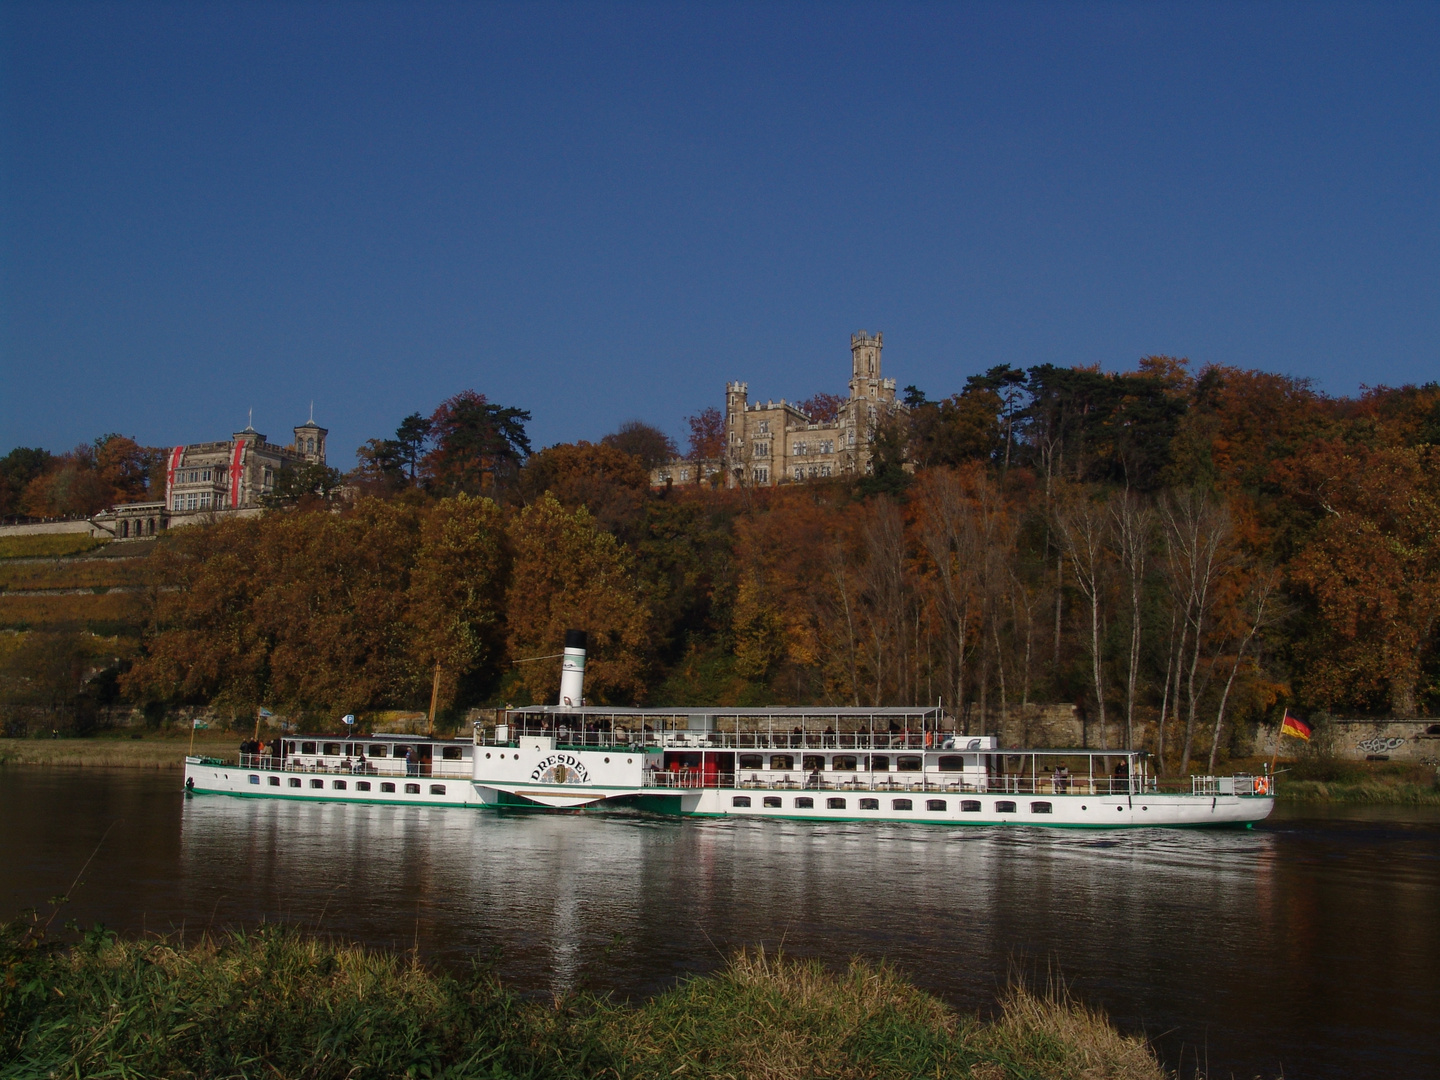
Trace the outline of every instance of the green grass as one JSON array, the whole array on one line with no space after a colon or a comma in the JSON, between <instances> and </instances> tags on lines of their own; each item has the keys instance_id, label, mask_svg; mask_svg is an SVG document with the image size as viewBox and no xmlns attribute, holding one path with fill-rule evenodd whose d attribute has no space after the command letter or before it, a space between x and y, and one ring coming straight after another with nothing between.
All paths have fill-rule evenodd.
<instances>
[{"instance_id":1,"label":"green grass","mask_svg":"<svg viewBox=\"0 0 1440 1080\"><path fill-rule=\"evenodd\" d=\"M1440 774L1433 766L1400 762L1370 763L1316 757L1299 760L1287 766L1279 778L1277 797L1280 801L1313 802L1321 801L1372 804L1413 805L1440 805Z\"/></svg>"},{"instance_id":2,"label":"green grass","mask_svg":"<svg viewBox=\"0 0 1440 1080\"><path fill-rule=\"evenodd\" d=\"M1061 995L1010 990L990 1020L958 1014L885 967L854 962L841 973L759 952L740 952L725 968L635 1006L586 993L549 1001L523 1001L481 966L453 976L404 957L318 939L276 925L182 944L177 939L125 941L94 931L66 949L52 949L35 921L17 920L5 927L0 947L0 1077L283 1077L298 1080L364 1080L383 1077L588 1078L744 1077L749 1078L1024 1078L1158 1080L1164 1075L1144 1041L1116 1033L1103 1016Z\"/></svg>"},{"instance_id":3,"label":"green grass","mask_svg":"<svg viewBox=\"0 0 1440 1080\"><path fill-rule=\"evenodd\" d=\"M83 533L63 533L10 536L0 538L0 559L35 557L59 557L94 550L108 543L107 539L95 538Z\"/></svg>"}]
</instances>

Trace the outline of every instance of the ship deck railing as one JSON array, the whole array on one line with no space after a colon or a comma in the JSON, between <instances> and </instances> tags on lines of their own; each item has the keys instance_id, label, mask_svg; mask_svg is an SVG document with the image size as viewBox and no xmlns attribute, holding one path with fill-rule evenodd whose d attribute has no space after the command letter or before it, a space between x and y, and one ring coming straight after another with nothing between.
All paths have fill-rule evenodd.
<instances>
[{"instance_id":1,"label":"ship deck railing","mask_svg":"<svg viewBox=\"0 0 1440 1080\"><path fill-rule=\"evenodd\" d=\"M456 779L469 779L473 773L469 760L407 763L402 760L367 758L364 762L352 761L348 766L342 763L302 764L290 758L283 758L267 755L239 754L237 768L289 773L309 773L335 775L402 777L408 776L441 777ZM228 765L226 759L208 759Z\"/></svg>"},{"instance_id":2,"label":"ship deck railing","mask_svg":"<svg viewBox=\"0 0 1440 1080\"><path fill-rule=\"evenodd\" d=\"M555 739L556 750L656 748L661 749L762 750L855 750L860 751L911 750L915 751L949 749L964 753L963 746L942 747L949 734L925 733L875 733L795 734L758 732L616 731L582 731L548 728L510 728L506 739L482 738L482 745L514 746L522 738L542 737ZM973 753L998 753L1002 750L969 750ZM966 737L957 736L962 744Z\"/></svg>"},{"instance_id":3,"label":"ship deck railing","mask_svg":"<svg viewBox=\"0 0 1440 1080\"><path fill-rule=\"evenodd\" d=\"M1033 778L1026 776L996 775L979 784L956 776L921 774L878 776L866 773L838 779L834 774L814 773L803 776L771 777L760 774L706 772L695 769L649 771L645 779L645 787L680 789L714 788L795 791L811 790L830 791L921 792L968 794L1062 795L1115 796L1153 794L1187 794L1202 796L1266 794L1270 788L1257 792L1252 775L1190 777L1186 780L1162 781L1150 776L1130 778Z\"/></svg>"}]
</instances>

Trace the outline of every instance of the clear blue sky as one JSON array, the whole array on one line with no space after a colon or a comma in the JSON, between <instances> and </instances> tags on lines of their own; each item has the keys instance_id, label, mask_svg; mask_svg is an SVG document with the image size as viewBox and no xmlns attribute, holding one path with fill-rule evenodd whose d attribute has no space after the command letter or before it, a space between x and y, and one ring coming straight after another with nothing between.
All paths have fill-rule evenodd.
<instances>
[{"instance_id":1,"label":"clear blue sky","mask_svg":"<svg viewBox=\"0 0 1440 1080\"><path fill-rule=\"evenodd\" d=\"M682 435L684 416L721 401L727 379L748 380L753 399L843 390L852 330L884 331L886 374L940 396L997 362L1126 366L1153 352L1309 376L1331 393L1440 377L1440 5L891 4L43 4L0 7L0 448L39 444L58 451L112 429L157 446L227 437L254 407L256 427L283 442L309 408L332 430L331 464L350 467L355 445L467 386L532 411L535 444L597 437L636 417Z\"/></svg>"}]
</instances>

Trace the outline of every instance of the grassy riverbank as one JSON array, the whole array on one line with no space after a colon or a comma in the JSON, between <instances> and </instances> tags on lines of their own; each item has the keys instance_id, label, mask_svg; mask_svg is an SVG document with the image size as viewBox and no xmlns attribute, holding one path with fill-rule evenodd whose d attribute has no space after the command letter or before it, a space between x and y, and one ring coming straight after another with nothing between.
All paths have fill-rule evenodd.
<instances>
[{"instance_id":1,"label":"grassy riverbank","mask_svg":"<svg viewBox=\"0 0 1440 1080\"><path fill-rule=\"evenodd\" d=\"M856 963L842 974L761 953L740 953L723 969L633 1007L586 993L548 1002L521 1001L481 969L456 978L398 956L325 941L273 926L182 945L177 940L120 941L95 933L68 950L49 953L25 923L11 923L2 946L7 978L0 986L0 1076L273 1076L309 1080L397 1077L501 1078L832 1077L933 1077L1161 1080L1163 1073L1144 1041L1119 1034L1102 1015L1067 998L1011 990L991 1019L960 1015L886 968Z\"/></svg>"},{"instance_id":2,"label":"grassy riverbank","mask_svg":"<svg viewBox=\"0 0 1440 1080\"><path fill-rule=\"evenodd\" d=\"M146 733L137 739L125 733L103 735L85 738L32 738L0 739L0 765L83 766L122 767L152 769L180 769L190 746L189 732L177 732L172 734ZM201 730L195 733L195 753L233 757L238 751L240 736L233 733Z\"/></svg>"},{"instance_id":3,"label":"grassy riverbank","mask_svg":"<svg viewBox=\"0 0 1440 1080\"><path fill-rule=\"evenodd\" d=\"M1398 763L1367 763L1318 760L1298 762L1286 767L1278 779L1277 800L1284 802L1329 802L1358 804L1440 806L1440 777L1433 766Z\"/></svg>"}]
</instances>

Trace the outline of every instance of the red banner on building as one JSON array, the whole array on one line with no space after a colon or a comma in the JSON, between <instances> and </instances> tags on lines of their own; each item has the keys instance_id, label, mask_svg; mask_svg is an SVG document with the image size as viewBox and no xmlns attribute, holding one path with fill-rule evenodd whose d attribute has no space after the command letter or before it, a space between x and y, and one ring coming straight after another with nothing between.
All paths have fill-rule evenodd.
<instances>
[{"instance_id":1,"label":"red banner on building","mask_svg":"<svg viewBox=\"0 0 1440 1080\"><path fill-rule=\"evenodd\" d=\"M175 481L175 475L183 459L185 446L175 446L170 453L167 466L165 504L167 509L172 509L172 491Z\"/></svg>"},{"instance_id":2,"label":"red banner on building","mask_svg":"<svg viewBox=\"0 0 1440 1080\"><path fill-rule=\"evenodd\" d=\"M232 509L238 509L240 501L245 453L248 442L241 440L235 443L229 468L230 488L230 504Z\"/></svg>"}]
</instances>

